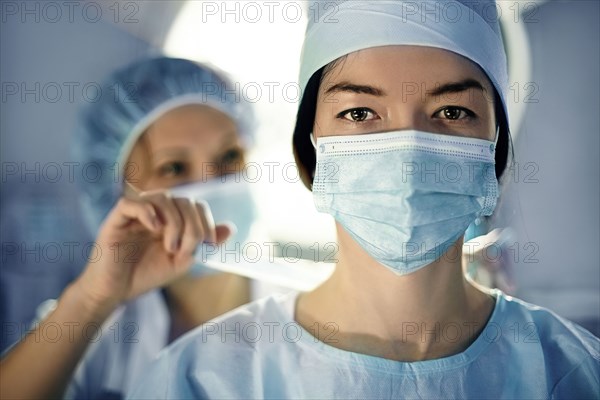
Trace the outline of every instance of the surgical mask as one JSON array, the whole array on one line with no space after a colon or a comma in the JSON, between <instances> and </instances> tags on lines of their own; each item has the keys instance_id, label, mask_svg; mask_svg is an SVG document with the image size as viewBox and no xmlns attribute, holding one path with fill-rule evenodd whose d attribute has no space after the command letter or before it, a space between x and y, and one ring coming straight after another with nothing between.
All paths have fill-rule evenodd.
<instances>
[{"instance_id":1,"label":"surgical mask","mask_svg":"<svg viewBox=\"0 0 600 400\"><path fill-rule=\"evenodd\" d=\"M313 196L317 210L332 215L362 248L374 259L399 275L412 273L438 259L463 235L469 224L479 217L491 215L496 205L498 186L494 167L495 143L486 140L407 130L403 131L359 135L319 137L316 143L317 162L313 187Z\"/></svg>"},{"instance_id":2,"label":"surgical mask","mask_svg":"<svg viewBox=\"0 0 600 400\"><path fill-rule=\"evenodd\" d=\"M252 225L256 217L256 204L254 200L248 183L238 175L231 174L209 180L205 182L198 182L184 185L169 189L170 196L188 198L194 201L205 201L208 205L213 218L216 224L225 223L231 223L235 226L234 233L227 241L219 246L205 243L201 244L196 252L195 261L189 273L194 276L201 276L214 274L220 272L206 266L202 261L212 260L224 263L229 259L236 259L236 252L240 252L250 233Z\"/></svg>"}]
</instances>

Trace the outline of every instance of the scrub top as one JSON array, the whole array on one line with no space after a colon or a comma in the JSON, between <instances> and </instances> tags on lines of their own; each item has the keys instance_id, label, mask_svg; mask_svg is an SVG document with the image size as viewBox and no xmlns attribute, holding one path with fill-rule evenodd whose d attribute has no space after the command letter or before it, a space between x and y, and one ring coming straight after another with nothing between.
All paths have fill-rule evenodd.
<instances>
[{"instance_id":1,"label":"scrub top","mask_svg":"<svg viewBox=\"0 0 600 400\"><path fill-rule=\"evenodd\" d=\"M169 344L169 335L171 324L169 309L160 290L153 290L119 307L100 328L91 325L85 332L93 342L87 350L77 367L65 394L65 399L123 399L125 395L147 371L149 366L163 348ZM274 293L288 293L288 289L256 281L251 281L251 298L256 299Z\"/></svg>"},{"instance_id":2,"label":"scrub top","mask_svg":"<svg viewBox=\"0 0 600 400\"><path fill-rule=\"evenodd\" d=\"M162 352L145 374L139 385L128 396L133 399L258 398L423 399L470 398L485 399L533 399L566 398L575 399L598 398L600 394L600 340L587 331L547 310L508 296L498 290L493 290L496 303L491 316L481 333L465 351L445 358L414 362L402 362L341 350L318 340L293 320L297 293L268 297L232 311L190 332Z\"/></svg>"},{"instance_id":3,"label":"scrub top","mask_svg":"<svg viewBox=\"0 0 600 400\"><path fill-rule=\"evenodd\" d=\"M65 395L65 399L122 399L124 395L141 376L158 353L168 344L171 319L163 296L159 290L153 290L119 307L100 328L94 339L94 327L89 328L89 336L95 342L91 344L77 368Z\"/></svg>"}]
</instances>

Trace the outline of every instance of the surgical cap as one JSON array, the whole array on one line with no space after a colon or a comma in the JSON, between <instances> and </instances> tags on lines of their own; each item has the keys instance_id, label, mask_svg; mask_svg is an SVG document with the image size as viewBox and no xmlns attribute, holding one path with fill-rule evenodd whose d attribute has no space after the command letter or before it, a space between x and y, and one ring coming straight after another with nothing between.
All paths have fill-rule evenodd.
<instances>
[{"instance_id":1,"label":"surgical cap","mask_svg":"<svg viewBox=\"0 0 600 400\"><path fill-rule=\"evenodd\" d=\"M213 68L182 59L160 57L140 61L115 72L102 86L98 99L82 111L73 146L74 156L82 166L82 176L77 180L81 184L83 212L91 230L95 232L123 192L123 182L126 164L132 149L139 138L159 117L178 107L194 104L209 106L222 112L235 122L243 144L248 147L253 142L254 118L251 108L222 73Z\"/></svg>"},{"instance_id":2,"label":"surgical cap","mask_svg":"<svg viewBox=\"0 0 600 400\"><path fill-rule=\"evenodd\" d=\"M479 65L489 78L499 96L503 113L501 124L508 126L506 99L508 88L507 60L499 24L499 10L494 0L467 0L455 1L427 0L411 1L389 0L345 0L341 1L313 1L311 7L313 12L308 23L301 59L299 84L304 96L300 104L300 110L312 110L315 106L304 104L308 85L314 74L330 63L343 56L364 49L392 45L426 46L448 50L465 57ZM310 112L299 114L294 135L294 144L297 160L305 173L314 169L313 158L308 132L313 127L308 127L306 115L315 115ZM508 138L500 138L505 145Z\"/></svg>"}]
</instances>

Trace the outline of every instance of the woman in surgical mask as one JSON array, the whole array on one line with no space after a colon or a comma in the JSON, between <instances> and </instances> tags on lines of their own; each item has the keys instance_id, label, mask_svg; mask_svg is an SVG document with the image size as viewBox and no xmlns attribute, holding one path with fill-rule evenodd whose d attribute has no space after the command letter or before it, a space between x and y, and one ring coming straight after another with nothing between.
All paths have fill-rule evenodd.
<instances>
[{"instance_id":1,"label":"woman in surgical mask","mask_svg":"<svg viewBox=\"0 0 600 400\"><path fill-rule=\"evenodd\" d=\"M461 263L463 236L471 221L493 213L498 197L498 181L507 165L509 137L506 104L508 85L506 60L494 2L376 1L353 0L322 4L321 11L334 9L335 24L314 19L309 22L302 55L300 85L303 91L294 138L294 152L306 186L312 191L316 208L335 217L339 244L336 271L316 290L262 299L213 321L220 330L208 326L178 341L160 356L130 398L411 398L428 399L453 398L596 398L600 392L600 341L584 329L548 311L506 295L499 290L477 286L465 278ZM236 326L253 326L236 337L232 333Z\"/></svg>"},{"instance_id":2,"label":"woman in surgical mask","mask_svg":"<svg viewBox=\"0 0 600 400\"><path fill-rule=\"evenodd\" d=\"M85 110L76 139L76 154L79 161L96 169L100 178L82 181L83 203L87 222L97 238L89 257L90 261L79 278L66 289L49 316L2 360L2 397L36 398L60 396L69 381L66 398L120 398L143 372L150 361L168 343L186 331L214 317L250 301L252 288L247 278L211 270L202 262L220 256L216 246L225 242L232 250L248 236L255 213L255 206L248 187L240 176L245 160L246 150L252 141L254 124L252 111L222 74L213 69L186 60L161 57L138 62L115 73L104 86L102 99ZM57 340L33 340L46 330L57 325L61 334Z\"/></svg>"}]
</instances>

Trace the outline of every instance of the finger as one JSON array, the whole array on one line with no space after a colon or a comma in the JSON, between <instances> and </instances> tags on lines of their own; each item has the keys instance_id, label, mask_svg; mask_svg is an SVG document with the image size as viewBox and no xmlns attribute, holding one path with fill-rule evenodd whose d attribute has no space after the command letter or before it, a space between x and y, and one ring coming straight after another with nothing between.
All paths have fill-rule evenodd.
<instances>
[{"instance_id":1,"label":"finger","mask_svg":"<svg viewBox=\"0 0 600 400\"><path fill-rule=\"evenodd\" d=\"M224 242L231 237L237 233L237 228L234 223L229 222L217 225L215 229L216 235L216 245Z\"/></svg>"},{"instance_id":2,"label":"finger","mask_svg":"<svg viewBox=\"0 0 600 400\"><path fill-rule=\"evenodd\" d=\"M159 219L154 205L148 202L129 199L125 198L121 198L111 212L107 218L106 223L107 224L121 230L133 221L138 221L147 229L155 233L161 231L162 225Z\"/></svg>"},{"instance_id":3,"label":"finger","mask_svg":"<svg viewBox=\"0 0 600 400\"><path fill-rule=\"evenodd\" d=\"M177 207L172 199L164 193L156 193L152 194L144 194L142 197L153 204L157 211L158 216L162 221L164 226L163 235L163 245L166 251L170 253L175 254L180 247L183 228L183 224L182 217Z\"/></svg>"},{"instance_id":4,"label":"finger","mask_svg":"<svg viewBox=\"0 0 600 400\"><path fill-rule=\"evenodd\" d=\"M204 230L201 218L194 204L188 198L175 198L173 200L178 209L179 212L182 217L183 227L181 245L179 251L179 256L192 255L198 245L204 238Z\"/></svg>"},{"instance_id":5,"label":"finger","mask_svg":"<svg viewBox=\"0 0 600 400\"><path fill-rule=\"evenodd\" d=\"M215 243L217 240L217 235L215 227L215 223L213 215L209 205L206 201L202 200L197 200L195 203L196 210L202 222L205 238L204 236L204 241L210 243Z\"/></svg>"}]
</instances>

